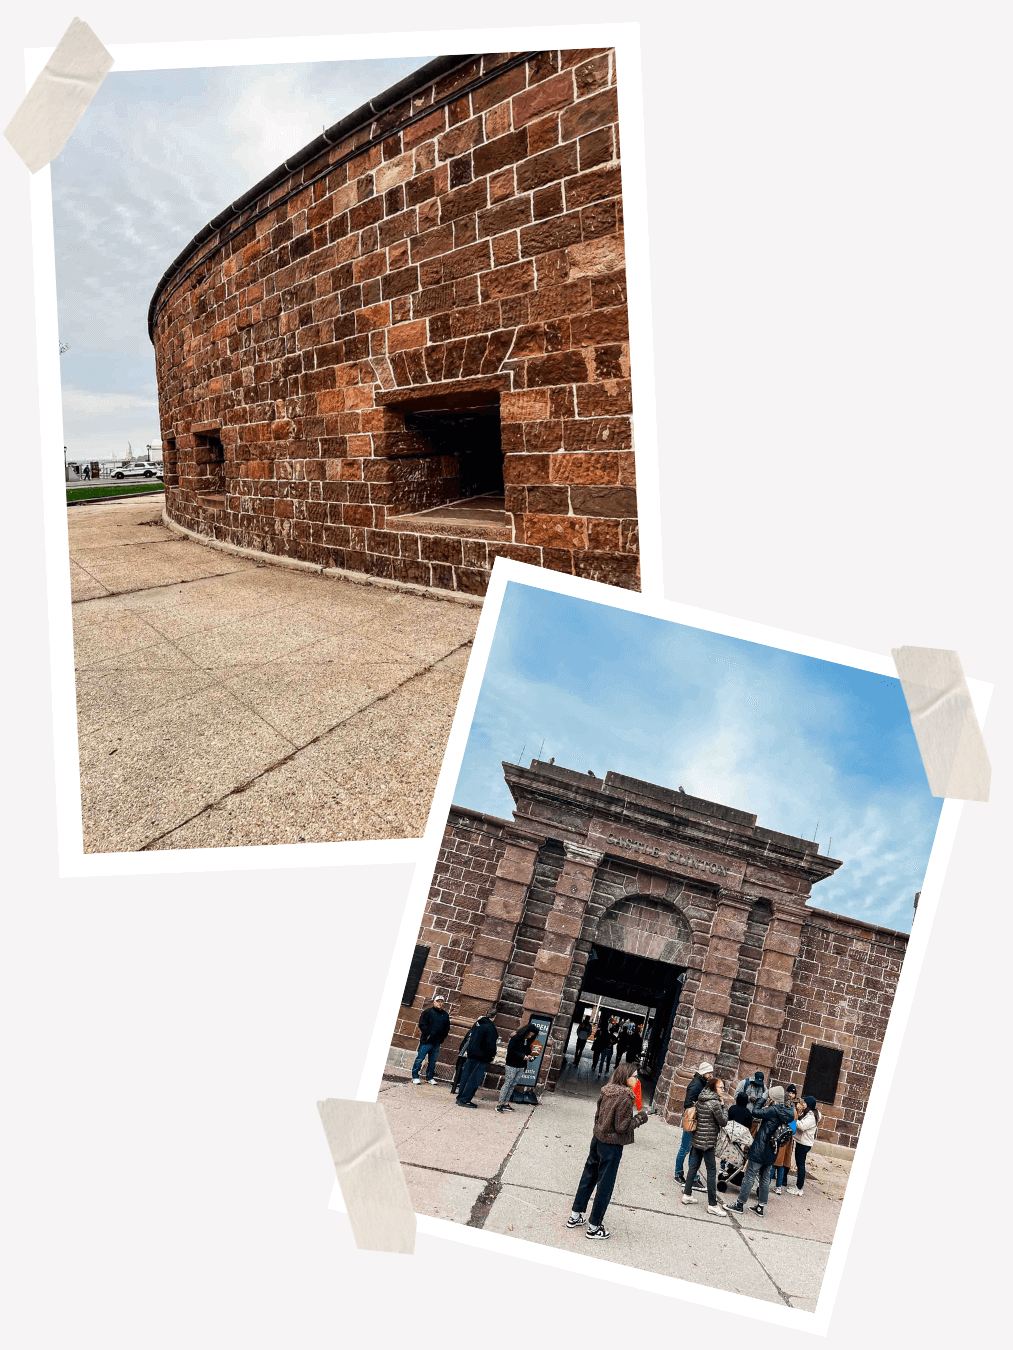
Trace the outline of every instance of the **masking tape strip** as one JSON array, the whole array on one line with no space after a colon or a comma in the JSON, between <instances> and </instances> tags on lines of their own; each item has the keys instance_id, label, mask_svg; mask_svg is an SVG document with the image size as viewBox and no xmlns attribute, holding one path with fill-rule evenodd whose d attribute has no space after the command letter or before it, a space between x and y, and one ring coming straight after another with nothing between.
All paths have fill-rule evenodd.
<instances>
[{"instance_id":1,"label":"masking tape strip","mask_svg":"<svg viewBox=\"0 0 1013 1350\"><path fill-rule=\"evenodd\" d=\"M937 797L988 802L990 783L990 763L958 655L954 650L903 647L892 651L932 794Z\"/></svg>"},{"instance_id":2,"label":"masking tape strip","mask_svg":"<svg viewBox=\"0 0 1013 1350\"><path fill-rule=\"evenodd\" d=\"M416 1216L382 1103L337 1099L329 1099L317 1104L357 1247L361 1249L414 1255Z\"/></svg>"},{"instance_id":3,"label":"masking tape strip","mask_svg":"<svg viewBox=\"0 0 1013 1350\"><path fill-rule=\"evenodd\" d=\"M52 161L64 146L115 60L85 22L74 18L47 63L34 82L4 132L5 137L33 174Z\"/></svg>"}]
</instances>

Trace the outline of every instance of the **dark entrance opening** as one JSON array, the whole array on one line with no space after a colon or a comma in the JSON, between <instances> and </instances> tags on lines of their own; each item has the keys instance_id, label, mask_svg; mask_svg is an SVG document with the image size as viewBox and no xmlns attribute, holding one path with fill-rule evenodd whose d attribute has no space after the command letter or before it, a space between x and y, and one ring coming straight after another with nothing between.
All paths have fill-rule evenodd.
<instances>
[{"instance_id":1,"label":"dark entrance opening","mask_svg":"<svg viewBox=\"0 0 1013 1350\"><path fill-rule=\"evenodd\" d=\"M588 1042L584 1055L576 1068L572 1065L576 1026L586 1013L599 1023L617 1019L620 1024L643 1024L643 1046L640 1057L640 1075L645 1103L652 1099L654 1085L664 1062L685 974L684 968L593 943L588 959L583 981L574 1012L574 1024L568 1037L567 1064L559 1081L558 1091L584 1091L590 1086L596 1096L605 1076L595 1077L591 1069L592 1042ZM614 1051L611 1066L619 1062Z\"/></svg>"},{"instance_id":2,"label":"dark entrance opening","mask_svg":"<svg viewBox=\"0 0 1013 1350\"><path fill-rule=\"evenodd\" d=\"M403 525L405 515L437 527L436 533L457 532L453 526L479 526L478 534L501 531L506 526L503 461L498 389L480 389L412 399L400 404L391 402L385 405L403 417L403 431L393 431L385 436L386 455L392 462L389 518Z\"/></svg>"},{"instance_id":3,"label":"dark entrance opening","mask_svg":"<svg viewBox=\"0 0 1013 1350\"><path fill-rule=\"evenodd\" d=\"M212 432L205 434L195 434L194 438L195 446L194 450L196 489L199 498L207 504L218 507L224 506L226 488L224 447L219 433Z\"/></svg>"}]
</instances>

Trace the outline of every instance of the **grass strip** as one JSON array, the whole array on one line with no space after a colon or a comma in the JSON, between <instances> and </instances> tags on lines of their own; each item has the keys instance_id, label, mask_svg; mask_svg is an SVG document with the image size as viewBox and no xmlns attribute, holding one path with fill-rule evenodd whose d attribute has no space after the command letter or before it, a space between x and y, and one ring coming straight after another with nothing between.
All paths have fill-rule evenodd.
<instances>
[{"instance_id":1,"label":"grass strip","mask_svg":"<svg viewBox=\"0 0 1013 1350\"><path fill-rule=\"evenodd\" d=\"M120 484L90 488L84 487L67 489L67 501L75 501L89 499L98 499L111 495L140 494L158 491L164 491L164 484L159 481L150 483L138 484Z\"/></svg>"}]
</instances>

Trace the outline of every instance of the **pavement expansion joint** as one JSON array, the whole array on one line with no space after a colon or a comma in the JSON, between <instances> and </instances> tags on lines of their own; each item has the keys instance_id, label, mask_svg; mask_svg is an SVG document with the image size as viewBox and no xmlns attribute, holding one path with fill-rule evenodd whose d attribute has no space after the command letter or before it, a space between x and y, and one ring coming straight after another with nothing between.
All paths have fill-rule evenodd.
<instances>
[{"instance_id":1,"label":"pavement expansion joint","mask_svg":"<svg viewBox=\"0 0 1013 1350\"><path fill-rule=\"evenodd\" d=\"M185 578L157 584L150 586L140 586L117 591L108 589L105 595L96 597L89 597L71 602L75 605L82 605L92 603L97 600L103 600L113 597L137 594L149 591L164 590L179 586L194 584L198 582L205 582L216 577L232 575L237 569L233 568L222 572L208 574L193 578ZM87 572L76 557L74 561ZM93 577L97 584L102 585L100 581Z\"/></svg>"},{"instance_id":2,"label":"pavement expansion joint","mask_svg":"<svg viewBox=\"0 0 1013 1350\"><path fill-rule=\"evenodd\" d=\"M219 806L228 799L241 795L256 783L293 760L296 756L359 716L382 703L415 681L420 679L460 651L472 645L474 640L470 637L459 644L375 699L350 713L302 744L293 746L292 750L219 797L207 803L184 820L176 822L140 846L137 851L147 851L163 839ZM271 725L258 713L266 725Z\"/></svg>"},{"instance_id":3,"label":"pavement expansion joint","mask_svg":"<svg viewBox=\"0 0 1013 1350\"><path fill-rule=\"evenodd\" d=\"M533 1115L532 1111L523 1122L510 1148L503 1159L496 1174L488 1180L485 1187L474 1204L467 1225L476 1228L484 1228L494 1203L501 1191L503 1174L531 1121Z\"/></svg>"}]
</instances>

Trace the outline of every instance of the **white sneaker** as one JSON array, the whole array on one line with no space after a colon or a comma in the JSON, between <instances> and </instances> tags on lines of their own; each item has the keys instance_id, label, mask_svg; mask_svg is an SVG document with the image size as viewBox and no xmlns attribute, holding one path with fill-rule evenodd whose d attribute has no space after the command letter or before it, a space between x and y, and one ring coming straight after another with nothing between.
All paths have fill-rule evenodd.
<instances>
[{"instance_id":1,"label":"white sneaker","mask_svg":"<svg viewBox=\"0 0 1013 1350\"><path fill-rule=\"evenodd\" d=\"M727 1211L721 1204L707 1205L707 1212L712 1215L723 1217L727 1217Z\"/></svg>"},{"instance_id":2,"label":"white sneaker","mask_svg":"<svg viewBox=\"0 0 1013 1350\"><path fill-rule=\"evenodd\" d=\"M416 1085L421 1085L422 1080L416 1077L413 1077L412 1082Z\"/></svg>"},{"instance_id":3,"label":"white sneaker","mask_svg":"<svg viewBox=\"0 0 1013 1350\"><path fill-rule=\"evenodd\" d=\"M681 1198L682 1203L685 1205L697 1204L697 1199L693 1196L684 1194Z\"/></svg>"},{"instance_id":4,"label":"white sneaker","mask_svg":"<svg viewBox=\"0 0 1013 1350\"><path fill-rule=\"evenodd\" d=\"M803 1193L795 1187L790 1187L787 1192L787 1194L795 1196Z\"/></svg>"},{"instance_id":5,"label":"white sneaker","mask_svg":"<svg viewBox=\"0 0 1013 1350\"><path fill-rule=\"evenodd\" d=\"M775 1193L780 1196L782 1193L782 1187L777 1185Z\"/></svg>"}]
</instances>

